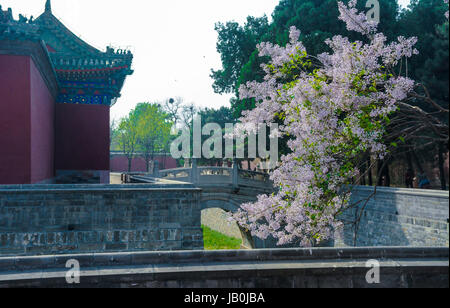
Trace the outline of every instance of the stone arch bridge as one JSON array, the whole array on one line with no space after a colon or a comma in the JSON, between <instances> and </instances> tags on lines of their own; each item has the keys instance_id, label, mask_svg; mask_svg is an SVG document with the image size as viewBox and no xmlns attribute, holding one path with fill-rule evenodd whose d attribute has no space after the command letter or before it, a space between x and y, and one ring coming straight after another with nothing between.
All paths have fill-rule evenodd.
<instances>
[{"instance_id":1,"label":"stone arch bridge","mask_svg":"<svg viewBox=\"0 0 450 308\"><path fill-rule=\"evenodd\" d=\"M133 183L153 183L156 178L166 180L191 183L196 187L202 189L201 202L202 209L219 208L229 212L235 212L243 203L256 201L258 195L265 194L269 194L273 192L273 185L267 173L239 169L236 163L231 168L225 167L200 167L194 162L190 168L184 168L170 169L161 171L157 170L152 174L134 173L125 174L124 182Z\"/></svg>"},{"instance_id":2,"label":"stone arch bridge","mask_svg":"<svg viewBox=\"0 0 450 308\"><path fill-rule=\"evenodd\" d=\"M273 192L273 184L267 173L239 169L237 164L233 164L233 167L209 167L197 166L195 159L190 168L182 168L163 170L161 171L156 168L154 174L134 173L124 174L121 180L125 183L154 183L155 179L166 180L189 183L202 190L201 195L201 210L217 208L230 213L236 212L242 204L256 201L258 195L265 194L269 194ZM270 243L266 243L256 238L252 238L249 233L241 229L241 233L244 247L252 248L259 247L266 247ZM271 242L270 246L275 245Z\"/></svg>"}]
</instances>

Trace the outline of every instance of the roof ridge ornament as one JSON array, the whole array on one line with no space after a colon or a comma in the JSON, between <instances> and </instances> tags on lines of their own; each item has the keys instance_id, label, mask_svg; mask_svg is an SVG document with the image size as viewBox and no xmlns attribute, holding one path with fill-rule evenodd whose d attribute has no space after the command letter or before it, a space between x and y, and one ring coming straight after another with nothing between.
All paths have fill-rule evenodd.
<instances>
[{"instance_id":1,"label":"roof ridge ornament","mask_svg":"<svg viewBox=\"0 0 450 308\"><path fill-rule=\"evenodd\" d=\"M46 0L45 8L45 12L51 13L51 0Z\"/></svg>"}]
</instances>

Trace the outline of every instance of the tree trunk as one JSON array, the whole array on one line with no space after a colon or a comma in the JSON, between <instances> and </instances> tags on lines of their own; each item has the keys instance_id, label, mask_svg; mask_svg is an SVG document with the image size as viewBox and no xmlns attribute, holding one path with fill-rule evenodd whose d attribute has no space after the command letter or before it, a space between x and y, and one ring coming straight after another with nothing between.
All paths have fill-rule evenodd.
<instances>
[{"instance_id":1,"label":"tree trunk","mask_svg":"<svg viewBox=\"0 0 450 308\"><path fill-rule=\"evenodd\" d=\"M167 151L163 151L166 152L162 154L164 155L163 158L163 163L161 167L161 170L165 170L166 162L167 155L166 154Z\"/></svg>"},{"instance_id":2,"label":"tree trunk","mask_svg":"<svg viewBox=\"0 0 450 308\"><path fill-rule=\"evenodd\" d=\"M377 186L382 186L384 185L383 180L383 175L384 177L383 171L385 170L382 170L383 162L382 160L378 160L377 167L377 171L378 179Z\"/></svg>"},{"instance_id":3,"label":"tree trunk","mask_svg":"<svg viewBox=\"0 0 450 308\"><path fill-rule=\"evenodd\" d=\"M411 154L410 152L407 152L405 155L408 169L405 175L405 186L408 188L414 188L414 179L416 176L416 174L414 170L414 167Z\"/></svg>"},{"instance_id":4,"label":"tree trunk","mask_svg":"<svg viewBox=\"0 0 450 308\"><path fill-rule=\"evenodd\" d=\"M373 186L372 170L371 165L371 160L370 155L367 160L368 167L369 169L368 174L368 178L369 186Z\"/></svg>"},{"instance_id":5,"label":"tree trunk","mask_svg":"<svg viewBox=\"0 0 450 308\"><path fill-rule=\"evenodd\" d=\"M386 183L386 187L390 187L391 184L390 171L389 161L386 165L385 169Z\"/></svg>"},{"instance_id":6,"label":"tree trunk","mask_svg":"<svg viewBox=\"0 0 450 308\"><path fill-rule=\"evenodd\" d=\"M390 187L390 181L389 162L384 160L380 160L378 163L378 171L379 177L378 182L378 186L381 186Z\"/></svg>"},{"instance_id":7,"label":"tree trunk","mask_svg":"<svg viewBox=\"0 0 450 308\"><path fill-rule=\"evenodd\" d=\"M416 164L420 173L423 174L424 174L424 170L418 158L416 153L413 150L411 153L412 155L412 159L413 157L414 161Z\"/></svg>"},{"instance_id":8,"label":"tree trunk","mask_svg":"<svg viewBox=\"0 0 450 308\"><path fill-rule=\"evenodd\" d=\"M131 172L132 164L132 157L128 157L128 172Z\"/></svg>"},{"instance_id":9,"label":"tree trunk","mask_svg":"<svg viewBox=\"0 0 450 308\"><path fill-rule=\"evenodd\" d=\"M150 155L150 159L152 166L152 173L156 172L155 171L155 153L152 151Z\"/></svg>"},{"instance_id":10,"label":"tree trunk","mask_svg":"<svg viewBox=\"0 0 450 308\"><path fill-rule=\"evenodd\" d=\"M363 162L361 165L361 171L360 169L361 176L360 181L360 185L365 186L366 186L366 176L365 174L367 170L366 162Z\"/></svg>"},{"instance_id":11,"label":"tree trunk","mask_svg":"<svg viewBox=\"0 0 450 308\"><path fill-rule=\"evenodd\" d=\"M149 173L150 171L150 161L149 156L146 155L145 157L146 167L146 172Z\"/></svg>"},{"instance_id":12,"label":"tree trunk","mask_svg":"<svg viewBox=\"0 0 450 308\"><path fill-rule=\"evenodd\" d=\"M441 189L445 191L446 189L447 191L447 185L445 177L445 173L444 164L445 164L444 157L444 147L441 142L439 145L438 151L439 169L440 173Z\"/></svg>"}]
</instances>

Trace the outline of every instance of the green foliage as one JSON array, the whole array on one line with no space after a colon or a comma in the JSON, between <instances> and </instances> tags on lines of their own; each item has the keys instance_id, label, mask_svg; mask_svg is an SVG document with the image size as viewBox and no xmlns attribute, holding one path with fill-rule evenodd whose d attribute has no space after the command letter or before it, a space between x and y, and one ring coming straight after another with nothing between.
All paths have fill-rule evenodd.
<instances>
[{"instance_id":1,"label":"green foliage","mask_svg":"<svg viewBox=\"0 0 450 308\"><path fill-rule=\"evenodd\" d=\"M214 72L211 76L215 81L213 87L217 93L228 93L233 92L237 95L231 102L234 117L238 118L242 115L242 111L255 108L254 100L237 100L240 85L253 80L260 81L265 74L261 69L261 64L268 61L259 57L256 48L256 44L266 41L283 46L289 41L289 28L294 26L301 30L300 39L304 44L309 54L314 56L329 50L324 41L335 35L344 35L354 39L363 39L357 34L352 34L347 31L344 23L338 19L339 14L336 0L281 0L272 15L273 20L269 25L266 17L258 18L249 17L243 28L233 21L225 24L219 23L215 27L219 34L217 49L221 56L224 69ZM399 14L399 6L396 0L380 0L381 16L382 23L379 28L388 38L392 38L398 31L397 18ZM365 1L359 1L359 7L365 10Z\"/></svg>"},{"instance_id":2,"label":"green foliage","mask_svg":"<svg viewBox=\"0 0 450 308\"><path fill-rule=\"evenodd\" d=\"M403 63L401 68L404 75L406 73L412 78L425 86L430 97L433 101L448 110L449 98L449 24L444 14L448 9L448 5L439 0L412 0L407 9L403 11L399 19L400 33L404 36L417 36L418 40L417 47L419 54L411 59L407 64ZM402 145L415 147L416 155L424 157L430 157L430 151L436 151L436 145L429 142L428 138L433 137L433 131L427 130L420 134L426 138L416 138L407 142L400 140L398 150L401 153ZM437 114L435 109L428 101L415 100L410 102L411 104L419 107L425 111L431 113L443 123L447 125L449 120L448 114L444 113ZM425 90L419 87L416 91L421 95L426 96Z\"/></svg>"},{"instance_id":3,"label":"green foliage","mask_svg":"<svg viewBox=\"0 0 450 308\"><path fill-rule=\"evenodd\" d=\"M198 115L201 116L202 123L202 127L207 124L211 123L215 123L219 125L222 129L222 136L225 136L226 132L225 129L225 125L228 123L234 124L236 121L232 113L230 108L224 107L219 108L221 109L217 109L207 108L203 109L198 112ZM202 158L197 162L201 165L214 165L223 159L210 159ZM202 135L202 145L211 136L206 135ZM222 138L222 152L225 148L225 140L226 139ZM193 133L191 130L191 134Z\"/></svg>"},{"instance_id":4,"label":"green foliage","mask_svg":"<svg viewBox=\"0 0 450 308\"><path fill-rule=\"evenodd\" d=\"M127 155L132 155L135 150L137 145L138 131L138 124L137 126L138 119L136 114L133 109L129 115L121 120L118 126L117 132L113 135L117 138L118 147Z\"/></svg>"},{"instance_id":5,"label":"green foliage","mask_svg":"<svg viewBox=\"0 0 450 308\"><path fill-rule=\"evenodd\" d=\"M240 239L229 237L211 229L209 227L202 225L204 241L204 250L233 250L240 249L243 240Z\"/></svg>"},{"instance_id":6,"label":"green foliage","mask_svg":"<svg viewBox=\"0 0 450 308\"><path fill-rule=\"evenodd\" d=\"M138 114L138 145L143 152L147 154L158 153L166 150L168 144L171 139L170 130L171 132L172 123L170 120L170 116L163 110L159 104L142 103L137 105L136 109L135 109Z\"/></svg>"},{"instance_id":7,"label":"green foliage","mask_svg":"<svg viewBox=\"0 0 450 308\"><path fill-rule=\"evenodd\" d=\"M113 120L110 125L110 150L113 151L119 151L121 150L119 145L118 142L118 125L119 123L114 120Z\"/></svg>"},{"instance_id":8,"label":"green foliage","mask_svg":"<svg viewBox=\"0 0 450 308\"><path fill-rule=\"evenodd\" d=\"M160 153L168 150L172 137L170 133L172 124L170 115L165 112L159 104L144 103L140 103L130 112L128 116L122 119L116 129L113 126L111 136L112 140L112 144L126 155L129 161L129 170L131 167L131 161L136 152L142 152L147 164L147 171L149 171L149 163L155 153Z\"/></svg>"},{"instance_id":9,"label":"green foliage","mask_svg":"<svg viewBox=\"0 0 450 308\"><path fill-rule=\"evenodd\" d=\"M272 14L272 21L268 23L262 22L256 33L246 44L243 40L248 26L241 27L236 23L217 24L216 29L219 33L218 51L221 55L224 71L219 71L225 75L212 74L216 91L219 84L224 85L218 93L231 92L235 93L235 97L230 101L234 118L240 118L243 111L255 109L255 101L251 99L239 100L238 95L239 87L249 81L255 80L260 82L265 74L261 68L261 63L268 63L267 58L258 57L258 52L255 47L258 43L266 41L283 46L289 41L289 28L294 26L301 31L300 39L304 44L309 55L313 56L329 50L324 41L335 35L344 35L353 40L365 40L357 33L350 33L345 29L345 24L338 19L339 14L336 0L281 0ZM407 9L401 9L397 0L379 0L381 9L379 31L385 34L389 40L395 40L398 35L408 37L417 36L418 40L417 48L420 54L407 61L400 63L396 69L396 74L406 75L424 84L433 100L445 108L448 108L449 94L449 61L448 57L449 35L449 24L445 16L448 6L441 0L412 0ZM427 102L416 101L412 103L429 112L434 112ZM285 143L288 138L280 141L280 153L285 155L288 151ZM448 123L448 119L445 114L437 115L443 123ZM361 10L366 11L365 5L367 1L359 1L358 5ZM405 144L400 140L392 140L397 144ZM281 121L283 115L279 115Z\"/></svg>"},{"instance_id":10,"label":"green foliage","mask_svg":"<svg viewBox=\"0 0 450 308\"><path fill-rule=\"evenodd\" d=\"M225 107L221 107L220 109L205 108L205 109L199 111L198 115L200 115L202 119L202 124L211 123L215 123L219 124L223 129L227 123L235 123L236 121L234 118L230 108Z\"/></svg>"},{"instance_id":11,"label":"green foliage","mask_svg":"<svg viewBox=\"0 0 450 308\"><path fill-rule=\"evenodd\" d=\"M410 62L408 66L410 77L421 82L427 87L430 92L431 97L443 106L448 106L449 96L449 89L448 85L449 81L449 25L444 13L448 10L448 6L442 0L412 0L407 10L403 11L399 21L402 35L407 36L417 36L418 40L417 47L419 51L419 55L415 56ZM405 64L402 69L405 69Z\"/></svg>"},{"instance_id":12,"label":"green foliage","mask_svg":"<svg viewBox=\"0 0 450 308\"><path fill-rule=\"evenodd\" d=\"M214 27L218 34L217 50L221 55L223 69L217 71L213 70L211 76L214 80L213 88L216 93L230 93L235 91L237 83L242 67L247 61L256 48L256 44L260 42L262 37L268 31L268 20L266 16L258 18L249 16L244 26L240 26L237 22L217 23Z\"/></svg>"}]
</instances>

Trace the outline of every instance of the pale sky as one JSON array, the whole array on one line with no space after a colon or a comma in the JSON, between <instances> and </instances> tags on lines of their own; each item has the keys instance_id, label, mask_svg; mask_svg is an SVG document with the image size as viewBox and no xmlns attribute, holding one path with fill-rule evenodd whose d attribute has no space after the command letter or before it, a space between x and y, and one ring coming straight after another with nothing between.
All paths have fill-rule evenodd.
<instances>
[{"instance_id":1,"label":"pale sky","mask_svg":"<svg viewBox=\"0 0 450 308\"><path fill-rule=\"evenodd\" d=\"M220 56L216 51L217 34L213 25L219 21L225 22L233 20L242 24L249 15L258 17L264 15L270 16L279 0L118 0L52 0L52 11L69 29L88 43L103 51L108 46L131 49L135 57L133 63L134 74L128 77L122 91L122 96L111 109L111 119L118 119L126 115L139 102L156 102L172 97L183 97L187 103L194 103L200 107L212 107L229 106L230 95L216 95L211 86L213 82L209 76L211 68L217 69L221 68ZM0 0L4 10L11 6L16 17L20 13L28 17L32 15L36 18L44 11L45 0ZM403 5L410 0L401 0Z\"/></svg>"}]
</instances>

